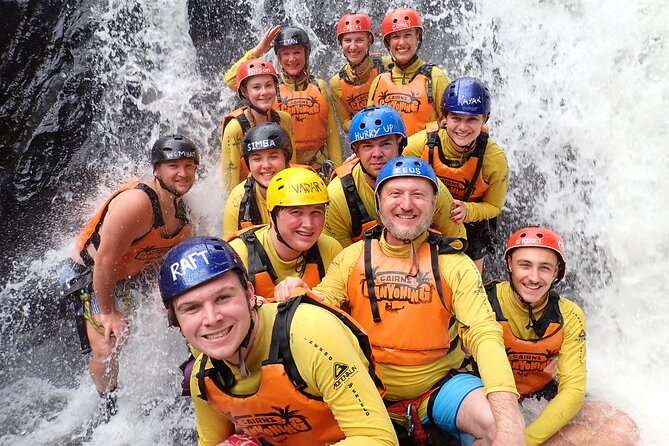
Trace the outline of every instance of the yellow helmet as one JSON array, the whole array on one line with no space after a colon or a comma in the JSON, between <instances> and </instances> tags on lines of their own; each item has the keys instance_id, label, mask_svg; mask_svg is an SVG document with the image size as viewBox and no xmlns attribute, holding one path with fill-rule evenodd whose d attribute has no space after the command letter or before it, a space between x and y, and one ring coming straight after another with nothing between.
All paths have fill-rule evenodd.
<instances>
[{"instance_id":1,"label":"yellow helmet","mask_svg":"<svg viewBox=\"0 0 669 446\"><path fill-rule=\"evenodd\" d=\"M303 206L317 204L327 204L329 200L328 192L324 182L319 175L312 170L304 168L298 168L287 168L281 171L274 176L268 185L266 198L268 211L272 212L275 207L298 206Z\"/></svg>"}]
</instances>

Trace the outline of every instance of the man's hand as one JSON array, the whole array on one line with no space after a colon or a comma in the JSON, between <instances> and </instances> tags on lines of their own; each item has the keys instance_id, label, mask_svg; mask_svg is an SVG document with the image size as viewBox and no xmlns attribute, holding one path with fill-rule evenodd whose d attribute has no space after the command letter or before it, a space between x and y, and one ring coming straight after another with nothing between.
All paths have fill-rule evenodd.
<instances>
[{"instance_id":1,"label":"man's hand","mask_svg":"<svg viewBox=\"0 0 669 446\"><path fill-rule=\"evenodd\" d=\"M274 38L278 35L281 30L281 25L274 25L269 28L263 37L259 42L253 49L254 56L257 58L261 57L271 49Z\"/></svg>"},{"instance_id":2,"label":"man's hand","mask_svg":"<svg viewBox=\"0 0 669 446\"><path fill-rule=\"evenodd\" d=\"M113 335L116 339L116 346L124 345L128 337L130 330L129 323L123 314L116 310L114 310L110 313L100 313L93 316L97 322L104 327L104 336L106 342L110 342Z\"/></svg>"},{"instance_id":3,"label":"man's hand","mask_svg":"<svg viewBox=\"0 0 669 446\"><path fill-rule=\"evenodd\" d=\"M458 224L463 223L466 217L467 213L467 209L465 203L459 200L454 199L453 202L451 212L451 220Z\"/></svg>"},{"instance_id":4,"label":"man's hand","mask_svg":"<svg viewBox=\"0 0 669 446\"><path fill-rule=\"evenodd\" d=\"M297 287L301 287L310 290L310 286L304 282L301 278L297 277L287 277L276 285L274 292L274 298L276 302L282 302L287 301L290 297L293 291Z\"/></svg>"},{"instance_id":5,"label":"man's hand","mask_svg":"<svg viewBox=\"0 0 669 446\"><path fill-rule=\"evenodd\" d=\"M524 434L525 424L519 408L516 394L509 392L492 392L487 396L497 427L497 433L492 445L495 446L526 446Z\"/></svg>"}]
</instances>

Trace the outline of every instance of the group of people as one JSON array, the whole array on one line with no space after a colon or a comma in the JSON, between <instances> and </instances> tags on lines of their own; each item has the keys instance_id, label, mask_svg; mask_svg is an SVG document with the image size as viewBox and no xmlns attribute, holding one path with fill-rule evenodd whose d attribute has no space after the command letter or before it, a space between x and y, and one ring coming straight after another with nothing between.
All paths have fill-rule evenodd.
<instances>
[{"instance_id":1,"label":"group of people","mask_svg":"<svg viewBox=\"0 0 669 446\"><path fill-rule=\"evenodd\" d=\"M552 445L616 443L634 445L638 439L637 427L623 412L586 397L586 321L580 306L558 294L554 286L565 277L567 260L562 239L548 228L528 226L511 234L503 254L509 280L484 285L481 276L485 254L494 252L496 219L503 207L508 186L508 166L503 150L487 136L492 96L483 81L467 76L451 82L442 70L417 56L425 32L418 12L405 8L388 11L381 25L381 38L390 55L380 59L369 54L375 36L370 17L362 12L343 15L335 31L347 64L327 83L311 75L309 35L301 28L273 26L225 75L225 82L236 91L244 105L224 117L222 128L222 166L228 194L221 237L194 236L181 197L192 187L200 157L195 144L183 135L161 137L152 147L153 178L131 181L113 194L85 227L60 280L65 293L75 304L81 343L92 352L90 373L109 417L116 413L117 357L129 333L128 314L118 307L127 301L127 280L162 258L158 283L170 324L180 330L194 353L183 377L193 399L199 442L201 446L247 444L457 444ZM524 399L548 399L545 409L526 426L520 408ZM347 134L353 155L344 162L337 123ZM281 70L261 57L273 47Z\"/></svg>"}]
</instances>

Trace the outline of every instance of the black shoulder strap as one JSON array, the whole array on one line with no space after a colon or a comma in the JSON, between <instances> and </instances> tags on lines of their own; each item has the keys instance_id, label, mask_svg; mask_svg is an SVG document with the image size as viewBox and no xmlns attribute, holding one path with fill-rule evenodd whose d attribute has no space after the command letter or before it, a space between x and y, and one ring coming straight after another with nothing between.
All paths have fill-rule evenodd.
<instances>
[{"instance_id":1,"label":"black shoulder strap","mask_svg":"<svg viewBox=\"0 0 669 446\"><path fill-rule=\"evenodd\" d=\"M318 247L318 243L314 243L310 249L306 252L305 259L305 264L316 264L317 266L320 279L322 279L325 275L325 269L320 251Z\"/></svg>"},{"instance_id":2,"label":"black shoulder strap","mask_svg":"<svg viewBox=\"0 0 669 446\"><path fill-rule=\"evenodd\" d=\"M434 167L434 153L436 149L438 155L441 155L441 143L438 130L436 131L431 131L427 132L427 136L428 156L428 163Z\"/></svg>"},{"instance_id":3,"label":"black shoulder strap","mask_svg":"<svg viewBox=\"0 0 669 446\"><path fill-rule=\"evenodd\" d=\"M379 74L385 71L385 69L382 58L375 56L371 56L371 57L374 67Z\"/></svg>"},{"instance_id":4,"label":"black shoulder strap","mask_svg":"<svg viewBox=\"0 0 669 446\"><path fill-rule=\"evenodd\" d=\"M302 300L301 296L281 303L278 307L278 311L273 328L269 356L265 363L282 363L287 374L293 384L297 390L303 390L308 386L299 373L290 349L290 328L296 309Z\"/></svg>"},{"instance_id":5,"label":"black shoulder strap","mask_svg":"<svg viewBox=\"0 0 669 446\"><path fill-rule=\"evenodd\" d=\"M150 187L144 183L140 183L134 188L141 190L147 194L151 202L153 214L153 228L161 227L165 225L163 218L158 196L156 192Z\"/></svg>"},{"instance_id":6,"label":"black shoulder strap","mask_svg":"<svg viewBox=\"0 0 669 446\"><path fill-rule=\"evenodd\" d=\"M262 220L255 196L255 179L251 176L248 177L244 186L245 191L241 201L238 214L238 230L242 230L242 222L249 222L254 225L258 225L262 224Z\"/></svg>"},{"instance_id":7,"label":"black shoulder strap","mask_svg":"<svg viewBox=\"0 0 669 446\"><path fill-rule=\"evenodd\" d=\"M251 126L250 122L246 115L243 112L241 113L235 117L238 121L241 127L242 131L243 135L244 134L251 128Z\"/></svg>"},{"instance_id":8,"label":"black shoulder strap","mask_svg":"<svg viewBox=\"0 0 669 446\"><path fill-rule=\"evenodd\" d=\"M351 173L348 174L340 177L341 182L348 208L351 215L352 227L352 237L357 237L362 233L363 224L372 221L372 220L359 194Z\"/></svg>"},{"instance_id":9,"label":"black shoulder strap","mask_svg":"<svg viewBox=\"0 0 669 446\"><path fill-rule=\"evenodd\" d=\"M206 401L207 399L205 380L207 378L211 379L220 390L227 393L228 391L235 383L234 375L224 361L211 359L211 362L214 367L209 369L206 368L207 364L210 361L209 357L203 354L201 360L200 366L196 375L198 385L199 393L198 397Z\"/></svg>"},{"instance_id":10,"label":"black shoulder strap","mask_svg":"<svg viewBox=\"0 0 669 446\"><path fill-rule=\"evenodd\" d=\"M426 87L428 99L428 103L433 103L433 97L432 74L431 76L432 68L436 65L432 64L426 63L419 67L410 80L409 83L413 81L420 74L424 75L427 79L427 85Z\"/></svg>"},{"instance_id":11,"label":"black shoulder strap","mask_svg":"<svg viewBox=\"0 0 669 446\"><path fill-rule=\"evenodd\" d=\"M320 93L321 92L322 94L321 88L319 84L314 76L310 75L309 78L309 83L310 83L316 86Z\"/></svg>"},{"instance_id":12,"label":"black shoulder strap","mask_svg":"<svg viewBox=\"0 0 669 446\"><path fill-rule=\"evenodd\" d=\"M507 321L504 315L500 305L497 293L497 284L501 282L498 280L492 280L484 285L485 290L492 308L495 313L497 321Z\"/></svg>"},{"instance_id":13,"label":"black shoulder strap","mask_svg":"<svg viewBox=\"0 0 669 446\"><path fill-rule=\"evenodd\" d=\"M372 240L379 240L383 229L381 225L378 225L373 228L364 234L364 259L365 277L370 304L374 322L376 323L381 322L375 291L374 276L373 271L371 254L372 250Z\"/></svg>"},{"instance_id":14,"label":"black shoulder strap","mask_svg":"<svg viewBox=\"0 0 669 446\"><path fill-rule=\"evenodd\" d=\"M477 164L476 169L463 196L462 201L468 201L468 200L473 192L475 186L482 169L483 162L488 140L488 134L482 132L477 139L476 147L472 155L472 156L477 158Z\"/></svg>"},{"instance_id":15,"label":"black shoulder strap","mask_svg":"<svg viewBox=\"0 0 669 446\"><path fill-rule=\"evenodd\" d=\"M274 282L279 278L273 267L267 253L255 234L255 229L252 229L243 233L239 236L244 242L248 251L248 269L249 281L255 285L255 277L257 273L267 272L270 276L271 280Z\"/></svg>"},{"instance_id":16,"label":"black shoulder strap","mask_svg":"<svg viewBox=\"0 0 669 446\"><path fill-rule=\"evenodd\" d=\"M563 325L564 321L559 306L559 294L553 289L549 289L548 303L541 317L533 324L533 328L536 334L541 338L545 335L549 325L552 323L556 323L561 326Z\"/></svg>"},{"instance_id":17,"label":"black shoulder strap","mask_svg":"<svg viewBox=\"0 0 669 446\"><path fill-rule=\"evenodd\" d=\"M343 81L349 84L353 83L352 82L346 71L344 67L342 67L338 73L339 76L341 81Z\"/></svg>"},{"instance_id":18,"label":"black shoulder strap","mask_svg":"<svg viewBox=\"0 0 669 446\"><path fill-rule=\"evenodd\" d=\"M280 116L278 113L275 109L271 109L270 113L271 115L271 121L275 123L280 124L281 118L280 120Z\"/></svg>"}]
</instances>

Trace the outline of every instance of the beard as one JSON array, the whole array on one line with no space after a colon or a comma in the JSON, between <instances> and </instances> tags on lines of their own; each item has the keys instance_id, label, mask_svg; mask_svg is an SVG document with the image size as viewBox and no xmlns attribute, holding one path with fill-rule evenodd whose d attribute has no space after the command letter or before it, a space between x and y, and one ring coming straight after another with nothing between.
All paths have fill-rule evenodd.
<instances>
[{"instance_id":1,"label":"beard","mask_svg":"<svg viewBox=\"0 0 669 446\"><path fill-rule=\"evenodd\" d=\"M426 231L431 225L436 204L434 201L430 208L424 214L421 220L416 225L400 225L386 218L383 214L379 213L382 224L390 234L400 240L411 241L417 238Z\"/></svg>"}]
</instances>

